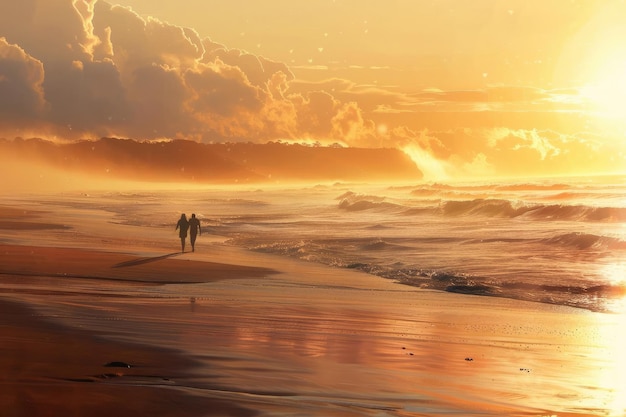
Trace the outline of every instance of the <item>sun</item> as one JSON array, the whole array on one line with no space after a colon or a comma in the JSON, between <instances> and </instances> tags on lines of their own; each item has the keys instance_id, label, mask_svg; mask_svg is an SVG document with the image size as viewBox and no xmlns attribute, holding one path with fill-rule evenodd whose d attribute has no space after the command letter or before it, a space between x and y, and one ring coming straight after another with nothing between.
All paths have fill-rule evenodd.
<instances>
[{"instance_id":1,"label":"sun","mask_svg":"<svg viewBox=\"0 0 626 417\"><path fill-rule=\"evenodd\" d=\"M580 98L587 112L608 128L617 128L622 132L626 132L626 61L626 26L623 19L626 14L626 1L612 1L586 2L589 7L586 20L579 25L571 34L567 35L556 72L558 79L569 79L578 89Z\"/></svg>"},{"instance_id":2,"label":"sun","mask_svg":"<svg viewBox=\"0 0 626 417\"><path fill-rule=\"evenodd\" d=\"M611 124L620 126L626 130L626 63L626 45L623 40L626 39L626 26L623 19L626 12L626 3L619 2L598 3L596 12L591 14L588 24L581 29L573 45L579 47L573 50L574 59L568 63L579 75L582 81L581 96L587 103L590 111L596 116Z\"/></svg>"},{"instance_id":3,"label":"sun","mask_svg":"<svg viewBox=\"0 0 626 417\"><path fill-rule=\"evenodd\" d=\"M621 57L607 60L601 69L595 75L593 81L583 86L580 92L589 104L591 112L595 113L597 116L626 124L626 55Z\"/></svg>"}]
</instances>

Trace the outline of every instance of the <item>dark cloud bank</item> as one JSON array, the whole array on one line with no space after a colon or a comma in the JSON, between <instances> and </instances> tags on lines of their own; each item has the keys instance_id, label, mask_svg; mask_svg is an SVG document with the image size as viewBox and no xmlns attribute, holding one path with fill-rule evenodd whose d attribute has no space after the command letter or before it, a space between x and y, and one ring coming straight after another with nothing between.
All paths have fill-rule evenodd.
<instances>
[{"instance_id":1,"label":"dark cloud bank","mask_svg":"<svg viewBox=\"0 0 626 417\"><path fill-rule=\"evenodd\" d=\"M275 139L339 138L343 140L363 129L363 119L353 105L341 103L324 93L285 95L293 75L285 64L221 45L206 38L202 40L194 30L168 24L151 18L145 19L126 8L95 0L32 0L20 1L0 0L0 116L4 135L10 137L12 133L31 132L64 139L100 138L106 136L130 137L139 139L176 138L200 141L265 141Z\"/></svg>"}]
</instances>

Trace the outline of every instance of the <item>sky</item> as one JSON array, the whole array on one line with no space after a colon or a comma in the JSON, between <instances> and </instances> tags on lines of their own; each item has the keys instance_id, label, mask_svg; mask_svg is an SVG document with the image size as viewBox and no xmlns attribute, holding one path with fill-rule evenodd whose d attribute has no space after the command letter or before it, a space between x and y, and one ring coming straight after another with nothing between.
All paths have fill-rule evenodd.
<instances>
[{"instance_id":1,"label":"sky","mask_svg":"<svg viewBox=\"0 0 626 417\"><path fill-rule=\"evenodd\" d=\"M0 137L42 137L62 142L111 136L141 140L186 139L203 142L259 142L277 141L360 147L396 147L408 153L431 180L504 176L581 175L626 172L626 37L626 3L621 0L301 0L229 0L22 0L0 0Z\"/></svg>"}]
</instances>

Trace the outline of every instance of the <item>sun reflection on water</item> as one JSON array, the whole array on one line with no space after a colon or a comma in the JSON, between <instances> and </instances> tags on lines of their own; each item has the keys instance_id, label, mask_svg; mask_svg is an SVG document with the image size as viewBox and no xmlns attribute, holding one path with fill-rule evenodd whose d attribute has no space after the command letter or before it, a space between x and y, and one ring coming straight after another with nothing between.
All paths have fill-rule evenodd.
<instances>
[{"instance_id":1,"label":"sun reflection on water","mask_svg":"<svg viewBox=\"0 0 626 417\"><path fill-rule=\"evenodd\" d=\"M626 314L626 262L620 262L616 263L611 263L603 267L601 272L607 281L614 289L613 293L614 297L606 300L607 306L607 310L619 314Z\"/></svg>"},{"instance_id":2,"label":"sun reflection on water","mask_svg":"<svg viewBox=\"0 0 626 417\"><path fill-rule=\"evenodd\" d=\"M616 316L616 321L609 339L610 343L608 354L610 355L610 359L613 363L613 366L608 368L606 372L607 381L611 386L610 396L608 406L609 416L622 416L626 415L626 335L623 330L626 329L626 309ZM622 304L626 307L626 303Z\"/></svg>"},{"instance_id":3,"label":"sun reflection on water","mask_svg":"<svg viewBox=\"0 0 626 417\"><path fill-rule=\"evenodd\" d=\"M599 375L599 386L606 387L609 394L606 405L608 416L614 417L626 415L626 331L626 292L626 263L615 263L604 268L605 275L612 286L622 289L621 295L617 293L615 298L608 300L608 310L612 312L601 316L608 321L599 324L601 331L602 342L606 349L606 357L607 365Z\"/></svg>"}]
</instances>

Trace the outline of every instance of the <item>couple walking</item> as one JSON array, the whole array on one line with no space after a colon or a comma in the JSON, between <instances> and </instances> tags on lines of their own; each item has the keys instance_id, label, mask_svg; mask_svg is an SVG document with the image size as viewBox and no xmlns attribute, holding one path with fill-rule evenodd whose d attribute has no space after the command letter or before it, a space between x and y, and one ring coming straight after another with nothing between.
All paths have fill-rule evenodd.
<instances>
[{"instance_id":1,"label":"couple walking","mask_svg":"<svg viewBox=\"0 0 626 417\"><path fill-rule=\"evenodd\" d=\"M179 236L181 240L181 246L183 254L185 250L185 244L188 230L190 235L190 240L192 248L192 252L195 252L195 243L197 235L202 233L200 223L195 214L194 213L188 221L185 214L183 213L178 221L176 226L176 230L180 229Z\"/></svg>"}]
</instances>

